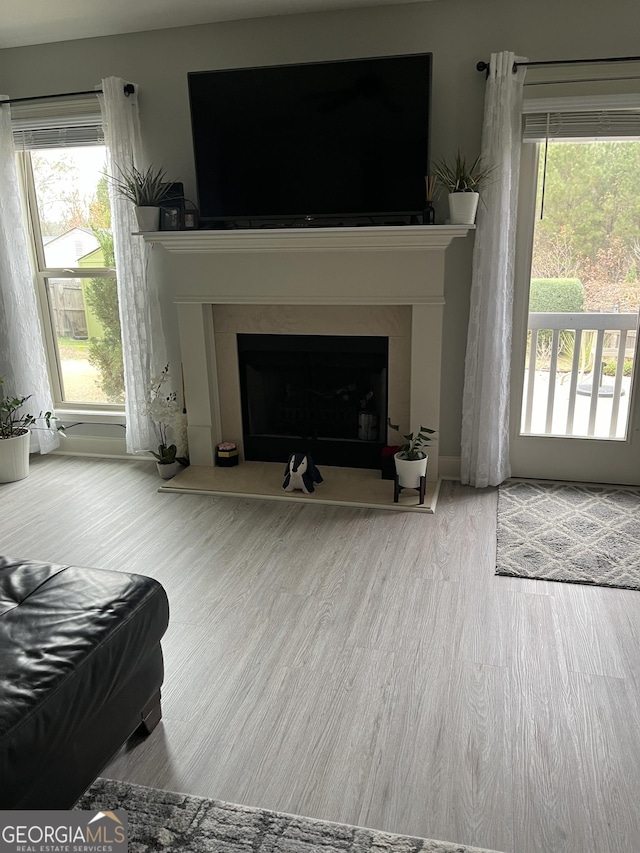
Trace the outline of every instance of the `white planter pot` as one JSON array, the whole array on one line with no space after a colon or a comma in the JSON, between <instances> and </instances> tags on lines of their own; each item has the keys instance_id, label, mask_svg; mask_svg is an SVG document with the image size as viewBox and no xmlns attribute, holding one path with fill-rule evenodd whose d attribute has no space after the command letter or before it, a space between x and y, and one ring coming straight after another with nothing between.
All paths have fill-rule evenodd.
<instances>
[{"instance_id":1,"label":"white planter pot","mask_svg":"<svg viewBox=\"0 0 640 853\"><path fill-rule=\"evenodd\" d=\"M425 453L424 458L416 460L409 460L402 458L401 452L394 454L394 457L396 470L399 480L400 487L418 489L420 486L420 476L426 476L428 457Z\"/></svg>"},{"instance_id":2,"label":"white planter pot","mask_svg":"<svg viewBox=\"0 0 640 853\"><path fill-rule=\"evenodd\" d=\"M449 204L450 220L452 225L473 225L475 221L479 198L479 194L475 192L459 192L449 194Z\"/></svg>"},{"instance_id":3,"label":"white planter pot","mask_svg":"<svg viewBox=\"0 0 640 853\"><path fill-rule=\"evenodd\" d=\"M29 472L30 431L25 430L24 434L5 439L0 439L0 483L14 482L26 478Z\"/></svg>"},{"instance_id":4,"label":"white planter pot","mask_svg":"<svg viewBox=\"0 0 640 853\"><path fill-rule=\"evenodd\" d=\"M139 230L143 232L159 230L160 208L156 206L135 206L135 212L138 224Z\"/></svg>"},{"instance_id":5,"label":"white planter pot","mask_svg":"<svg viewBox=\"0 0 640 853\"><path fill-rule=\"evenodd\" d=\"M157 469L159 475L162 479L167 480L173 478L177 474L180 469L180 463L176 461L171 463L163 464L156 462Z\"/></svg>"}]
</instances>

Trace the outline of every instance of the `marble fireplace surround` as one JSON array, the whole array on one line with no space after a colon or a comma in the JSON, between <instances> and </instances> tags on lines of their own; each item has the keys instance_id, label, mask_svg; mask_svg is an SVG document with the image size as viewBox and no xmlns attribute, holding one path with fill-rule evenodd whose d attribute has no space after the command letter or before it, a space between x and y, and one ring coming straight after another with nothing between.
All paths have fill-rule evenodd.
<instances>
[{"instance_id":1,"label":"marble fireplace surround","mask_svg":"<svg viewBox=\"0 0 640 853\"><path fill-rule=\"evenodd\" d=\"M242 437L236 333L382 335L389 336L389 413L404 429L422 424L439 428L442 329L446 248L454 238L468 235L469 226L392 226L388 227L276 229L247 231L154 232L142 234L146 242L163 246L163 270L170 283L177 308L185 392L189 416L189 443L192 465L213 467L215 445L225 439L241 444ZM438 479L437 444L430 454L428 480Z\"/></svg>"}]
</instances>

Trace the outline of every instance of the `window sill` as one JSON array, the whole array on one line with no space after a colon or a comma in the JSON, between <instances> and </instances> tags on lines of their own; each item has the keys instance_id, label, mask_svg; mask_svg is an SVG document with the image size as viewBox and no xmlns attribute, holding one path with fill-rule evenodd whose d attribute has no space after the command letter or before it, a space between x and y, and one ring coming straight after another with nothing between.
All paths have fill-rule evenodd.
<instances>
[{"instance_id":1,"label":"window sill","mask_svg":"<svg viewBox=\"0 0 640 853\"><path fill-rule=\"evenodd\" d=\"M126 424L126 416L124 411L114 411L98 410L67 408L63 407L55 410L56 415L63 423L66 421L73 421L90 424Z\"/></svg>"}]
</instances>

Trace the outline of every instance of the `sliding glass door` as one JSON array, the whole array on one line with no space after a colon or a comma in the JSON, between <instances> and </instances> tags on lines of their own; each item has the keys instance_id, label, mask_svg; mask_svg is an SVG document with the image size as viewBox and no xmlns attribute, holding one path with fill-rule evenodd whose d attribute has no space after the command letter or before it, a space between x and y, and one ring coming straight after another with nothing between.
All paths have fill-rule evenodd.
<instances>
[{"instance_id":1,"label":"sliding glass door","mask_svg":"<svg viewBox=\"0 0 640 853\"><path fill-rule=\"evenodd\" d=\"M516 476L598 482L640 484L640 426L636 374L638 316L640 301L640 121L635 139L628 133L615 138L604 132L603 117L581 114L544 116L545 141L537 140L534 122L529 123L529 139L523 149L516 284L512 378L512 473ZM599 133L592 134L596 120L601 124Z\"/></svg>"}]
</instances>

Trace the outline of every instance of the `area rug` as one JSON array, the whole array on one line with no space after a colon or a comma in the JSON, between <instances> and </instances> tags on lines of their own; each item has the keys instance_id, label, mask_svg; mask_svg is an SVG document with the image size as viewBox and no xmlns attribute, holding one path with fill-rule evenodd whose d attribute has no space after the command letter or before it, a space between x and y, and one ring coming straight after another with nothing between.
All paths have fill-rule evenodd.
<instances>
[{"instance_id":1,"label":"area rug","mask_svg":"<svg viewBox=\"0 0 640 853\"><path fill-rule=\"evenodd\" d=\"M640 489L560 484L510 480L499 486L498 501L497 549L496 574L527 578L633 589L640 589Z\"/></svg>"},{"instance_id":2,"label":"area rug","mask_svg":"<svg viewBox=\"0 0 640 853\"><path fill-rule=\"evenodd\" d=\"M129 824L129 853L151 853L156 850L165 853L302 853L493 853L479 848L398 835L342 824L333 823L149 788L99 778L77 803L76 808L103 810L125 809Z\"/></svg>"}]
</instances>

